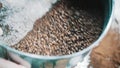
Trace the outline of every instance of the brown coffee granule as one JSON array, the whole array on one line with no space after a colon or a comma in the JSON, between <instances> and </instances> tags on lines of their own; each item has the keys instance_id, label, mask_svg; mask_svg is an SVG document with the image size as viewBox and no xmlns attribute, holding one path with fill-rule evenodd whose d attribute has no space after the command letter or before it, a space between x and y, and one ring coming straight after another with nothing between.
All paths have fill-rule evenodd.
<instances>
[{"instance_id":1,"label":"brown coffee granule","mask_svg":"<svg viewBox=\"0 0 120 68\"><path fill-rule=\"evenodd\" d=\"M48 56L55 55L65 55L72 54L76 52L78 52L82 50L87 47L97 39L101 33L102 29L102 24L103 26L102 20L100 16L96 16L91 14L88 12L87 11L78 9L80 7L75 7L71 5L67 2L64 1L66 0L62 0L55 4L54 6L45 16L35 22L34 26L32 31L31 31L17 44L12 46L12 48L15 48L17 50L34 54L43 55L50 55Z\"/></svg>"}]
</instances>

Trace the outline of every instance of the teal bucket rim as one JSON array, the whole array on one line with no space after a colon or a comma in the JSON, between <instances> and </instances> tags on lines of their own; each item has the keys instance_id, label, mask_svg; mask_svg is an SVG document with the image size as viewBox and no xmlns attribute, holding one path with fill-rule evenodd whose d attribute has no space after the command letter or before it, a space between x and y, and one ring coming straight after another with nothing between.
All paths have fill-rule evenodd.
<instances>
[{"instance_id":1,"label":"teal bucket rim","mask_svg":"<svg viewBox=\"0 0 120 68\"><path fill-rule=\"evenodd\" d=\"M109 29L112 22L112 19L114 11L112 10L114 10L114 6L115 0L112 0L111 6L112 4L110 15L108 20L108 24L107 24L106 28L98 39L89 46L81 51L79 52L74 53L69 55L55 56L48 56L38 55L27 53L20 51L14 49L8 46L9 45L1 41L0 42L0 46L1 46L6 49L10 52L16 53L16 54L29 57L37 59L49 60L53 60L62 59L69 58L77 56L82 55L87 52L91 50L89 49L91 49L96 46L98 45L96 44L100 44L99 43L104 37L107 33Z\"/></svg>"}]
</instances>

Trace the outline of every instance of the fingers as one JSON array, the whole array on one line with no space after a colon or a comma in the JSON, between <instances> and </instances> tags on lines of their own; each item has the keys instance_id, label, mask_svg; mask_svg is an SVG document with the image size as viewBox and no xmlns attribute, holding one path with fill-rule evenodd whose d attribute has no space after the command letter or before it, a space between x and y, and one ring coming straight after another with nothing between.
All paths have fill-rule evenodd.
<instances>
[{"instance_id":1,"label":"fingers","mask_svg":"<svg viewBox=\"0 0 120 68\"><path fill-rule=\"evenodd\" d=\"M28 68L31 68L31 65L29 63L18 56L12 53L9 53L9 55L11 58L11 59L17 63L19 63L19 64L24 66Z\"/></svg>"},{"instance_id":2,"label":"fingers","mask_svg":"<svg viewBox=\"0 0 120 68\"><path fill-rule=\"evenodd\" d=\"M19 65L14 63L1 58L0 59L0 68L27 68L25 67L21 65Z\"/></svg>"}]
</instances>

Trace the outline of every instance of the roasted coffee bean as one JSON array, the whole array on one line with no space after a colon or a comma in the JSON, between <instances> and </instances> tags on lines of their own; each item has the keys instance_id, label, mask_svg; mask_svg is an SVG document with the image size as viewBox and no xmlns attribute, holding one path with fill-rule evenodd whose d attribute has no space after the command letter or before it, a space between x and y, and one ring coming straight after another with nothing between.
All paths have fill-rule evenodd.
<instances>
[{"instance_id":1,"label":"roasted coffee bean","mask_svg":"<svg viewBox=\"0 0 120 68\"><path fill-rule=\"evenodd\" d=\"M67 0L62 0L55 4L54 6L49 12L40 19L36 21L32 30L17 44L12 46L14 48L21 51L30 53L34 54L43 55L50 55L48 56L55 55L65 55L72 54L76 52L79 52L90 45L92 43L98 38L102 31L102 23L103 21L101 16L93 16L95 15L88 12L88 11L77 9L78 7L71 6L67 5L70 3L66 2L63 2Z\"/></svg>"}]
</instances>

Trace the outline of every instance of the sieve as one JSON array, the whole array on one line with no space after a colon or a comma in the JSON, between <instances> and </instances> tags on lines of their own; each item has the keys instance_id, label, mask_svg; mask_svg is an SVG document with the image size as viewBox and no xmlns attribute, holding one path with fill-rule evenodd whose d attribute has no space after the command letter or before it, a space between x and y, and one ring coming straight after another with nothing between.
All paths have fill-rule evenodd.
<instances>
[{"instance_id":1,"label":"sieve","mask_svg":"<svg viewBox=\"0 0 120 68\"><path fill-rule=\"evenodd\" d=\"M102 6L102 7L104 11L104 24L102 33L96 41L94 42L88 47L79 52L69 55L57 56L47 56L37 55L26 53L13 49L8 46L10 44L3 43L5 42L0 41L0 56L7 59L10 59L8 55L9 53L9 55L13 55L17 57L19 56L20 58L25 60L26 61L31 64L32 68L70 68L74 67L77 63L77 62L81 62L84 58L92 49L93 48L99 44L99 43L104 37L107 33L109 29L113 19L114 5L114 0L102 0L100 1ZM99 3L95 0L91 0L91 1L88 0L88 2L88 3L84 3L86 6L87 4L88 6L89 1L92 6L92 4L96 4ZM83 0L86 1L87 1L87 0Z\"/></svg>"}]
</instances>

